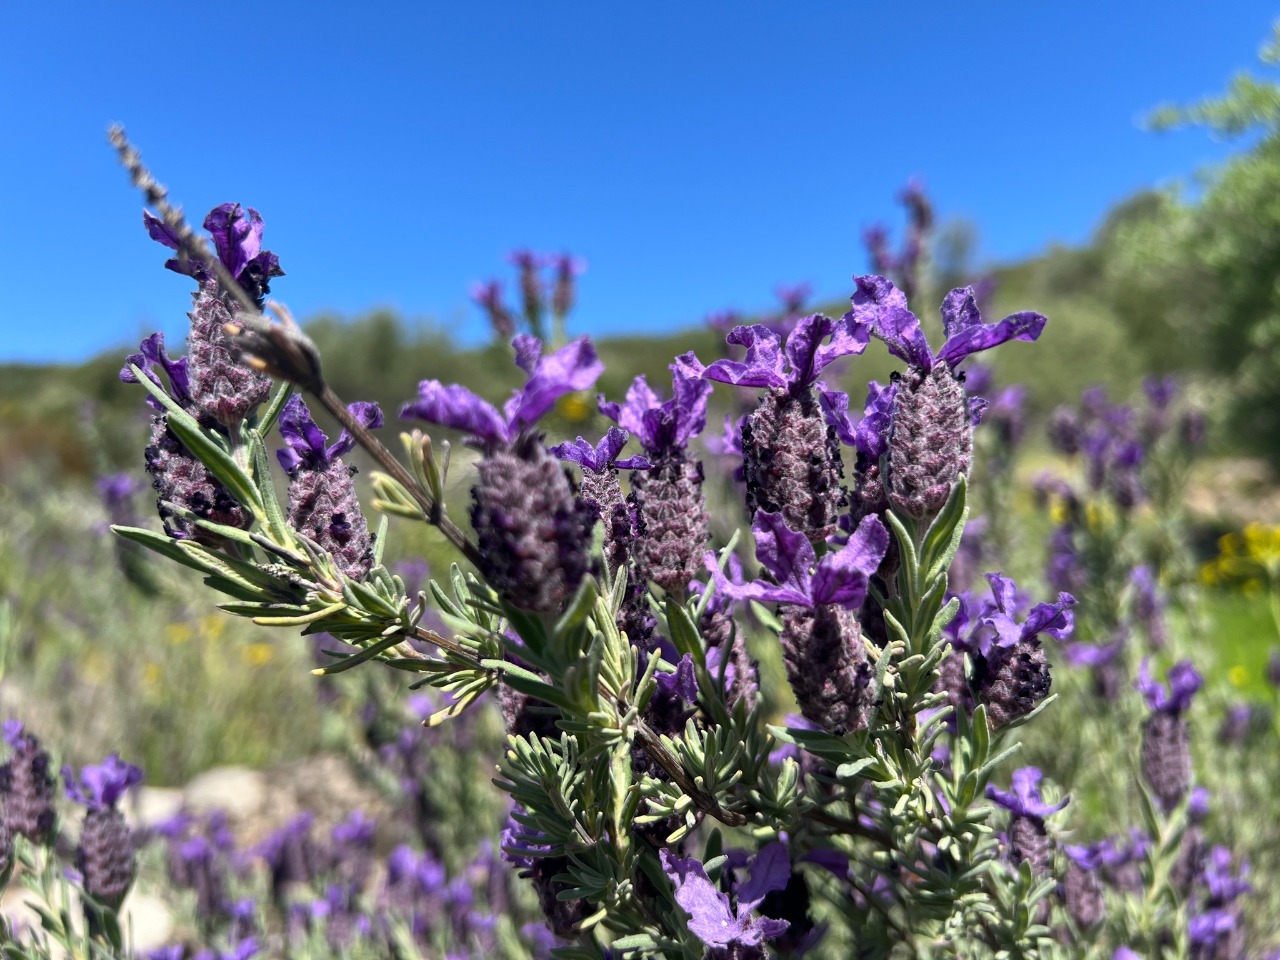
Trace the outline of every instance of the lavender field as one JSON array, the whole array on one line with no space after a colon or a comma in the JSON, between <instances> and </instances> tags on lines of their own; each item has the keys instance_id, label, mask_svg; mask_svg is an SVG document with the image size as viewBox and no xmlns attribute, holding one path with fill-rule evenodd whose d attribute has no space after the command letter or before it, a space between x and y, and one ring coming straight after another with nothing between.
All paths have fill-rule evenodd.
<instances>
[{"instance_id":1,"label":"lavender field","mask_svg":"<svg viewBox=\"0 0 1280 960\"><path fill-rule=\"evenodd\" d=\"M850 242L848 294L829 303L804 284L780 287L772 310L716 313L674 335L599 334L579 300L593 276L579 256L520 249L471 293L488 341L471 348L384 309L358 317L290 317L289 250L275 247L270 197L240 197L185 216L122 127L110 139L140 201L137 230L190 324L183 344L156 332L82 364L0 367L0 952L4 957L177 960L356 958L1132 958L1280 958L1280 204L1280 84L1238 79L1225 95L1155 113L1155 127L1195 125L1246 139L1195 191L1145 190L1108 211L1090 241L1008 264L977 265L963 225L940 222L926 184L904 177L895 223L866 222Z\"/></svg>"}]
</instances>

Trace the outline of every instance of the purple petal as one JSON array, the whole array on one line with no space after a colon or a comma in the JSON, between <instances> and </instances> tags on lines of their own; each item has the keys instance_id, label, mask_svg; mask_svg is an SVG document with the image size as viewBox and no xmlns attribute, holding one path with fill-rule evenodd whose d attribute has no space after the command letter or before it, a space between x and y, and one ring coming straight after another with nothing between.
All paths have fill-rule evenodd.
<instances>
[{"instance_id":1,"label":"purple petal","mask_svg":"<svg viewBox=\"0 0 1280 960\"><path fill-rule=\"evenodd\" d=\"M868 395L863 415L855 430L853 447L873 463L877 463L887 450L893 405L897 389L897 384L882 385L872 380L868 385Z\"/></svg>"},{"instance_id":2,"label":"purple petal","mask_svg":"<svg viewBox=\"0 0 1280 960\"><path fill-rule=\"evenodd\" d=\"M144 225L150 238L173 250L179 250L181 246L177 236L161 218L155 216L145 209L143 213Z\"/></svg>"},{"instance_id":3,"label":"purple petal","mask_svg":"<svg viewBox=\"0 0 1280 960\"><path fill-rule=\"evenodd\" d=\"M680 660L674 673L658 672L655 676L655 681L659 689L669 695L675 695L688 702L697 702L697 684L691 654L685 654Z\"/></svg>"},{"instance_id":4,"label":"purple petal","mask_svg":"<svg viewBox=\"0 0 1280 960\"><path fill-rule=\"evenodd\" d=\"M1056 603L1040 603L1033 607L1022 627L1022 639L1026 640L1039 633L1046 632L1056 640L1064 641L1070 636L1074 625L1073 615L1069 608L1076 604L1075 598L1069 593L1061 592Z\"/></svg>"},{"instance_id":5,"label":"purple petal","mask_svg":"<svg viewBox=\"0 0 1280 960\"><path fill-rule=\"evenodd\" d=\"M871 325L861 321L850 311L830 324L828 332L830 342L818 348L813 363L813 372L814 376L838 357L863 354L871 338Z\"/></svg>"},{"instance_id":6,"label":"purple petal","mask_svg":"<svg viewBox=\"0 0 1280 960\"><path fill-rule=\"evenodd\" d=\"M585 390L592 386L604 370L589 339L583 336L561 348L551 355L538 360L527 384L508 401L504 408L507 421L506 440L513 440L522 428L532 425L553 406L560 397L568 393Z\"/></svg>"},{"instance_id":7,"label":"purple petal","mask_svg":"<svg viewBox=\"0 0 1280 960\"><path fill-rule=\"evenodd\" d=\"M787 385L784 359L778 334L763 325L736 326L726 337L727 344L745 346L746 356L742 362L726 359L719 360L706 367L702 374L705 378L737 386L752 387L782 387Z\"/></svg>"},{"instance_id":8,"label":"purple petal","mask_svg":"<svg viewBox=\"0 0 1280 960\"><path fill-rule=\"evenodd\" d=\"M659 851L663 870L675 885L675 900L690 916L689 929L709 946L726 946L735 939L740 926L731 908L728 897L717 889L708 877L702 864L693 858L677 858L664 848Z\"/></svg>"},{"instance_id":9,"label":"purple petal","mask_svg":"<svg viewBox=\"0 0 1280 960\"><path fill-rule=\"evenodd\" d=\"M870 275L855 278L857 288L852 300L851 320L867 325L872 335L884 341L892 354L917 369L930 370L933 364L933 356L916 317L908 308L905 296L883 277Z\"/></svg>"},{"instance_id":10,"label":"purple petal","mask_svg":"<svg viewBox=\"0 0 1280 960\"><path fill-rule=\"evenodd\" d=\"M825 384L821 381L817 384L819 405L826 423L835 428L836 434L842 443L852 446L856 443L856 428L848 413L849 399L846 392L828 390Z\"/></svg>"},{"instance_id":11,"label":"purple petal","mask_svg":"<svg viewBox=\"0 0 1280 960\"><path fill-rule=\"evenodd\" d=\"M529 334L520 333L514 337L511 344L515 353L515 364L523 371L532 378L542 354L542 344L540 340Z\"/></svg>"},{"instance_id":12,"label":"purple petal","mask_svg":"<svg viewBox=\"0 0 1280 960\"><path fill-rule=\"evenodd\" d=\"M384 423L384 416L377 402L353 402L347 406L348 412L367 429L377 429L382 427ZM330 462L347 453L355 446L355 437L344 428L337 441L325 450L326 461Z\"/></svg>"},{"instance_id":13,"label":"purple petal","mask_svg":"<svg viewBox=\"0 0 1280 960\"><path fill-rule=\"evenodd\" d=\"M263 228L263 221L258 211L250 207L244 212L239 204L225 203L214 208L205 218L204 225L213 238L219 258L233 277L239 277L247 264L260 253Z\"/></svg>"},{"instance_id":14,"label":"purple petal","mask_svg":"<svg viewBox=\"0 0 1280 960\"><path fill-rule=\"evenodd\" d=\"M805 597L810 595L810 570L815 560L815 552L807 537L802 533L791 530L780 513L758 510L755 516L752 528L756 543L756 557L780 585L799 589Z\"/></svg>"},{"instance_id":15,"label":"purple petal","mask_svg":"<svg viewBox=\"0 0 1280 960\"><path fill-rule=\"evenodd\" d=\"M403 405L400 417L412 417L460 430L489 444L497 444L507 441L507 425L500 413L490 404L460 385L444 385L435 379L419 383L419 400Z\"/></svg>"},{"instance_id":16,"label":"purple petal","mask_svg":"<svg viewBox=\"0 0 1280 960\"><path fill-rule=\"evenodd\" d=\"M738 889L738 909L740 913L753 908L770 893L783 890L786 886L792 873L790 853L786 844L780 841L773 841L761 848L749 863L750 879Z\"/></svg>"},{"instance_id":17,"label":"purple petal","mask_svg":"<svg viewBox=\"0 0 1280 960\"><path fill-rule=\"evenodd\" d=\"M968 356L1014 339L1030 342L1036 340L1041 333L1047 320L1043 315L1028 310L1010 315L996 324L978 324L965 327L949 337L938 355L938 360L947 363L953 367Z\"/></svg>"},{"instance_id":18,"label":"purple petal","mask_svg":"<svg viewBox=\"0 0 1280 960\"><path fill-rule=\"evenodd\" d=\"M74 780L69 766L63 768L63 775L66 782L66 792L68 797L93 809L112 808L128 788L142 782L142 769L120 760L119 755L113 753L100 764L87 766L82 769L78 786Z\"/></svg>"},{"instance_id":19,"label":"purple petal","mask_svg":"<svg viewBox=\"0 0 1280 960\"><path fill-rule=\"evenodd\" d=\"M704 553L704 563L710 574L716 589L712 604L722 604L721 598L731 604L753 600L758 602L791 603L803 605L809 605L809 592L790 584L780 585L761 580L742 582L740 562L735 566L736 558L730 558L730 578L720 568L714 550Z\"/></svg>"},{"instance_id":20,"label":"purple petal","mask_svg":"<svg viewBox=\"0 0 1280 960\"><path fill-rule=\"evenodd\" d=\"M876 572L888 548L889 532L877 516L865 516L846 544L838 550L827 554L819 560L813 578L811 597L813 604L829 603L838 604L854 611L864 603L869 578Z\"/></svg>"},{"instance_id":21,"label":"purple petal","mask_svg":"<svg viewBox=\"0 0 1280 960\"><path fill-rule=\"evenodd\" d=\"M280 415L279 430L288 447L277 452L277 456L282 466L291 475L300 465L312 469L320 469L328 463L325 447L327 437L315 423L301 394L291 394Z\"/></svg>"},{"instance_id":22,"label":"purple petal","mask_svg":"<svg viewBox=\"0 0 1280 960\"><path fill-rule=\"evenodd\" d=\"M987 797L1019 816L1042 819L1064 808L1069 801L1069 797L1065 797L1057 804L1049 804L1044 801L1039 790L1039 785L1043 778L1043 774L1037 767L1024 767L1014 771L1012 778L1012 791L1005 791L993 786L987 786Z\"/></svg>"},{"instance_id":23,"label":"purple petal","mask_svg":"<svg viewBox=\"0 0 1280 960\"><path fill-rule=\"evenodd\" d=\"M976 302L973 287L953 288L945 297L941 309L945 339L949 339L972 327L979 327L982 323L981 316Z\"/></svg>"},{"instance_id":24,"label":"purple petal","mask_svg":"<svg viewBox=\"0 0 1280 960\"><path fill-rule=\"evenodd\" d=\"M601 394L598 401L601 414L613 420L634 435L639 435L643 428L643 416L647 411L657 408L661 403L656 393L650 388L644 375L639 375L634 380L628 391L623 404L607 401Z\"/></svg>"}]
</instances>

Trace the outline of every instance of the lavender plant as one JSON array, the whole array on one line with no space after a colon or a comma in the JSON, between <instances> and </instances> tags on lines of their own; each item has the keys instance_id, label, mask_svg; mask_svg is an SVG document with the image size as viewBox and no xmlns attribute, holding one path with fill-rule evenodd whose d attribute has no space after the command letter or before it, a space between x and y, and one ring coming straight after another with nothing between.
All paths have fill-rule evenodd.
<instances>
[{"instance_id":1,"label":"lavender plant","mask_svg":"<svg viewBox=\"0 0 1280 960\"><path fill-rule=\"evenodd\" d=\"M814 314L782 336L764 327L736 327L728 336L747 356L705 366L689 353L672 363L673 395L664 401L639 378L622 404L602 400L601 411L625 429L555 449L584 472L580 481L557 462L537 424L559 397L591 387L603 368L585 337L547 354L534 336L514 338L515 361L529 379L500 409L464 387L425 380L401 414L460 431L479 453L468 532L452 520L445 498L448 448L419 432L404 434L405 466L370 433L377 412L341 401L325 381L319 354L282 307L261 300L279 262L261 251L261 218L228 205L207 220L217 253L189 229L118 129L112 138L155 214L150 232L180 252L175 265L199 281L190 357L173 361L153 337L121 375L145 389L157 415L148 462L166 532L117 526L118 534L200 572L231 614L346 642L317 673L337 674L376 660L448 695L429 726L462 717L494 690L509 733L494 781L512 802L501 855L531 882L560 957L761 957L823 950L831 956L1094 956L1100 945L1182 951L1220 941L1242 887L1218 861L1202 894L1167 890L1190 813L1187 775L1179 713L1161 708L1143 755L1143 772L1158 802L1149 805L1138 910L1109 922L1107 938L1091 941L1079 931L1095 926L1100 851L1061 856L1055 823L1067 801L1034 767L1014 772L1010 792L997 785L1022 729L1048 706L1051 674L1041 635L1064 641L1072 631L1072 591L1032 606L1008 577L990 571L991 599L953 590L949 581L966 525L975 431L985 406L968 393L960 363L1008 340L1036 341L1047 321L1031 311L984 323L972 289L954 289L942 303L944 346L934 352L902 292L881 276L858 277L850 311L837 320ZM714 380L765 392L741 435L758 577L746 577L735 539L712 550L696 440ZM371 534L340 456L359 444L382 468L371 477L378 510L434 526L460 555L448 578L414 595L382 562L387 522ZM887 387L874 384L862 419L850 418L848 397L816 379L832 360L862 353L874 337L906 366ZM801 719L769 724L740 638L751 630L778 647ZM351 888L337 884L300 924L324 915L326 936L361 935ZM277 500L267 442L278 422L291 486L288 509ZM298 831L269 854L280 876L308 858ZM1133 456L1116 448L1114 495L1136 503ZM300 388L345 428L330 445L291 386ZM422 897L400 862L387 868L390 896ZM853 490L844 489L840 442L854 447ZM1178 928L1189 902L1208 920ZM1076 891L1061 905L1054 896L1064 873ZM644 456L618 459L630 433ZM632 469L629 497L618 482L617 467ZM1002 835L996 806L1011 814Z\"/></svg>"}]
</instances>

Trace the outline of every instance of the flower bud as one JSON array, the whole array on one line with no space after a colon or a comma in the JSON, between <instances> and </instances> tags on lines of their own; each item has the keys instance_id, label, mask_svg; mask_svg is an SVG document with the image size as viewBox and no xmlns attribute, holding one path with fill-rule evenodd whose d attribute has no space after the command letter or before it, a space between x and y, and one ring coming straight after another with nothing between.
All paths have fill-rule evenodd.
<instances>
[{"instance_id":1,"label":"flower bud","mask_svg":"<svg viewBox=\"0 0 1280 960\"><path fill-rule=\"evenodd\" d=\"M43 844L51 839L56 820L54 804L55 781L50 771L50 757L36 737L25 732L21 723L12 720L4 725L4 735L13 751L9 761L0 767L0 792L4 799L2 815L4 824L11 837L21 834L35 844Z\"/></svg>"}]
</instances>

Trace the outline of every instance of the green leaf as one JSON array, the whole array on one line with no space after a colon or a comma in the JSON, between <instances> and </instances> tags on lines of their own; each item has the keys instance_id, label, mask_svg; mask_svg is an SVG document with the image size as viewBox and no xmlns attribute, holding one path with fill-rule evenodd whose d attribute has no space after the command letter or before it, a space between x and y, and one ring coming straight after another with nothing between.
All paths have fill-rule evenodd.
<instances>
[{"instance_id":1,"label":"green leaf","mask_svg":"<svg viewBox=\"0 0 1280 960\"><path fill-rule=\"evenodd\" d=\"M962 475L953 487L946 503L930 525L924 536L921 553L921 565L926 571L926 579L932 580L938 577L949 567L960 542L968 513L967 500L967 481Z\"/></svg>"},{"instance_id":2,"label":"green leaf","mask_svg":"<svg viewBox=\"0 0 1280 960\"><path fill-rule=\"evenodd\" d=\"M669 596L665 602L665 611L672 641L679 655L690 654L696 666L705 666L705 655L699 630L685 607Z\"/></svg>"},{"instance_id":3,"label":"green leaf","mask_svg":"<svg viewBox=\"0 0 1280 960\"><path fill-rule=\"evenodd\" d=\"M324 676L344 672L358 665L374 658L379 654L391 648L404 641L404 635L397 632L363 648L352 655L340 660L335 664L315 669L311 671L313 675Z\"/></svg>"},{"instance_id":4,"label":"green leaf","mask_svg":"<svg viewBox=\"0 0 1280 960\"><path fill-rule=\"evenodd\" d=\"M180 541L147 529L117 525L112 525L110 529L117 535L125 539L139 544L150 550L166 557L201 573L209 573L214 569L200 560L198 556L180 545L186 541Z\"/></svg>"},{"instance_id":5,"label":"green leaf","mask_svg":"<svg viewBox=\"0 0 1280 960\"><path fill-rule=\"evenodd\" d=\"M254 424L254 429L263 437L269 434L293 391L291 383L281 382L273 393L267 406L261 411Z\"/></svg>"},{"instance_id":6,"label":"green leaf","mask_svg":"<svg viewBox=\"0 0 1280 960\"><path fill-rule=\"evenodd\" d=\"M248 432L248 440L259 496L264 506L267 522L267 526L276 542L292 549L294 544L294 539L276 493L271 466L262 435L258 430L251 428Z\"/></svg>"}]
</instances>

